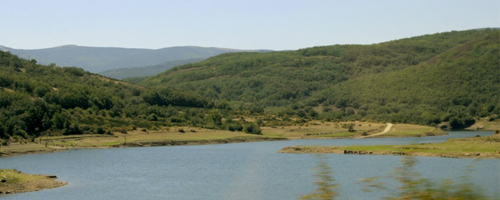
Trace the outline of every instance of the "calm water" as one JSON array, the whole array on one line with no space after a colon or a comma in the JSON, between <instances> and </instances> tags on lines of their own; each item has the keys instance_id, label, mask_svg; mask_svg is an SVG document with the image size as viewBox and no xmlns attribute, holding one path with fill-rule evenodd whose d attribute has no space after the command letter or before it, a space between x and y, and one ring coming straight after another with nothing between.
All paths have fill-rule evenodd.
<instances>
[{"instance_id":1,"label":"calm water","mask_svg":"<svg viewBox=\"0 0 500 200\"><path fill-rule=\"evenodd\" d=\"M56 174L59 180L69 182L66 187L35 192L1 196L0 199L146 199L294 199L315 189L312 169L317 165L318 157L312 154L279 154L275 152L284 147L294 145L316 145L391 144L424 143L441 142L449 138L466 137L491 134L491 132L453 132L448 136L440 136L420 138L396 138L301 140L212 145L105 149L89 149L73 150L56 153L18 156L0 159L0 168L15 168L26 173L47 174ZM389 175L395 167L400 166L400 156L374 155L355 155L327 154L328 162L335 172L333 175L340 187L341 199L375 199L390 194L386 192L365 193L360 191L361 185L356 182L361 178ZM436 180L451 178L458 181L459 176L463 175L468 166L473 165L475 170L472 174L472 181L483 187L490 196L500 197L500 159L488 159L477 161L473 159L459 159L424 157L419 157L417 167L424 176ZM393 183L388 183L390 188L398 187Z\"/></svg>"}]
</instances>

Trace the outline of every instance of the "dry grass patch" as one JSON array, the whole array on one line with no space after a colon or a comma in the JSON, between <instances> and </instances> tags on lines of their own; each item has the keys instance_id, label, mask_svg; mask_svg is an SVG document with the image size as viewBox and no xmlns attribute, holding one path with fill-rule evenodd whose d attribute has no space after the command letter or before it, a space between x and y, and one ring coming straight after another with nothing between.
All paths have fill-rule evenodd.
<instances>
[{"instance_id":1,"label":"dry grass patch","mask_svg":"<svg viewBox=\"0 0 500 200\"><path fill-rule=\"evenodd\" d=\"M293 126L261 127L264 136L277 137L284 137L292 139L305 138L347 138L360 136L364 133L371 134L381 131L386 125L381 123L359 122L328 122L312 121L300 126L297 125ZM354 123L354 128L355 132L348 132L347 128L341 127L345 124L349 124Z\"/></svg>"},{"instance_id":2,"label":"dry grass patch","mask_svg":"<svg viewBox=\"0 0 500 200\"><path fill-rule=\"evenodd\" d=\"M434 127L418 125L404 124L394 124L390 131L387 133L380 136L385 137L419 137L426 136L443 135L448 134L444 131Z\"/></svg>"},{"instance_id":3,"label":"dry grass patch","mask_svg":"<svg viewBox=\"0 0 500 200\"><path fill-rule=\"evenodd\" d=\"M23 154L35 153L52 152L60 150L75 148L108 148L120 146L129 143L143 143L163 141L185 141L191 144L204 144L213 143L236 142L259 141L272 139L277 137L259 135L247 134L243 132L233 132L226 130L219 130L205 129L193 127L162 127L157 130L132 130L125 133L115 132L111 135L90 134L86 135L52 136L37 138L31 143L12 143L8 146L0 146L0 157L5 156L11 156Z\"/></svg>"},{"instance_id":4,"label":"dry grass patch","mask_svg":"<svg viewBox=\"0 0 500 200\"><path fill-rule=\"evenodd\" d=\"M469 130L500 130L500 119L496 119L492 121L489 120L489 117L486 117L479 120L473 125L470 127L466 129Z\"/></svg>"},{"instance_id":5,"label":"dry grass patch","mask_svg":"<svg viewBox=\"0 0 500 200\"><path fill-rule=\"evenodd\" d=\"M204 129L192 127L169 127L171 128L154 131L149 131L145 133L141 131L130 131L126 134L115 133L119 138L123 139L126 137L128 141L137 141L158 140L162 140L166 139L171 140L203 140L220 139L224 139L233 137L248 136L254 136L243 132L233 132L226 130L220 130ZM183 132L179 131L183 129Z\"/></svg>"}]
</instances>

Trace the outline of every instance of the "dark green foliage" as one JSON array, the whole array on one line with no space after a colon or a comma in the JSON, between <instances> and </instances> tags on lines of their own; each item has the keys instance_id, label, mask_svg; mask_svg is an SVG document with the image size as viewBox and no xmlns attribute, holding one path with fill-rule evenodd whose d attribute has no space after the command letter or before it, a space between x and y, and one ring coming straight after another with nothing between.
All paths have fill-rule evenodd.
<instances>
[{"instance_id":1,"label":"dark green foliage","mask_svg":"<svg viewBox=\"0 0 500 200\"><path fill-rule=\"evenodd\" d=\"M311 48L296 52L278 52L267 54L230 54L219 56L198 64L186 65L146 81L145 84L158 84L167 83L177 85L186 89L193 89L206 97L224 98L255 103L260 106L265 105L278 106L291 104L298 108L296 102L304 105L315 106L319 104L332 105L344 109L343 114L334 114L327 110L323 116L330 118L355 119L365 118L386 121L413 123L432 125L449 120L441 117L447 114L461 118L465 116L491 116L498 103L494 89L498 79L498 31L485 30L444 33L413 38L368 46L336 46ZM303 88L312 83L320 83L306 93L295 95L275 96L289 88ZM340 82L332 81L320 76L332 72L337 72L336 77L343 77ZM178 77L194 77L203 74L208 77L187 82L174 80ZM294 68L285 67L286 60L300 59L303 61ZM301 110L296 113L286 111L278 116L298 114L301 118L305 116ZM327 62L331 68L318 68L320 62ZM289 73L300 69L299 76ZM284 84L273 84L274 79ZM154 83L161 78L161 83ZM364 106L363 110L356 110Z\"/></svg>"},{"instance_id":2,"label":"dark green foliage","mask_svg":"<svg viewBox=\"0 0 500 200\"><path fill-rule=\"evenodd\" d=\"M461 118L454 117L450 118L449 122L452 130L458 130L463 129L472 125L475 123L475 119L469 116L465 116L467 117Z\"/></svg>"},{"instance_id":3,"label":"dark green foliage","mask_svg":"<svg viewBox=\"0 0 500 200\"><path fill-rule=\"evenodd\" d=\"M63 133L65 135L76 135L83 134L83 133L78 124L74 124L70 126L65 129Z\"/></svg>"},{"instance_id":4,"label":"dark green foliage","mask_svg":"<svg viewBox=\"0 0 500 200\"><path fill-rule=\"evenodd\" d=\"M244 129L245 133L260 135L262 135L262 134L261 130L259 126L253 123L249 123L245 125Z\"/></svg>"},{"instance_id":5,"label":"dark green foliage","mask_svg":"<svg viewBox=\"0 0 500 200\"><path fill-rule=\"evenodd\" d=\"M500 106L498 93L499 73L499 31L487 29L482 30L458 31L421 36L371 45L339 45L309 48L296 51L261 53L229 53L210 58L202 62L175 67L164 73L141 82L143 86L178 87L185 91L193 91L206 98L219 99L226 99L232 102L239 102L240 108L248 109L253 113L260 113L270 107L285 107L291 110L278 109L273 113L281 117L286 115L293 116L331 119L354 120L370 119L370 120L433 125L448 121L451 116L462 118L466 116L477 117L493 116ZM315 107L319 105L326 107L334 105L335 111L327 109L322 113L317 115L308 109L300 110L306 106ZM442 117L448 115L447 119Z\"/></svg>"},{"instance_id":6,"label":"dark green foliage","mask_svg":"<svg viewBox=\"0 0 500 200\"><path fill-rule=\"evenodd\" d=\"M152 89L146 92L142 95L143 101L151 105L167 106L170 105L176 106L197 107L201 108L206 107L211 107L212 105L208 100L195 93L187 93L181 92L172 88L166 88L157 90Z\"/></svg>"},{"instance_id":7,"label":"dark green foliage","mask_svg":"<svg viewBox=\"0 0 500 200\"><path fill-rule=\"evenodd\" d=\"M355 124L353 123L349 123L347 124L343 124L342 127L348 129L348 132L355 132L354 128Z\"/></svg>"},{"instance_id":8,"label":"dark green foliage","mask_svg":"<svg viewBox=\"0 0 500 200\"><path fill-rule=\"evenodd\" d=\"M103 128L102 127L98 127L96 131L97 134L104 134L105 132Z\"/></svg>"},{"instance_id":9,"label":"dark green foliage","mask_svg":"<svg viewBox=\"0 0 500 200\"><path fill-rule=\"evenodd\" d=\"M319 116L318 112L317 112L314 110L310 110L308 113L308 115L312 118L317 118Z\"/></svg>"},{"instance_id":10,"label":"dark green foliage","mask_svg":"<svg viewBox=\"0 0 500 200\"><path fill-rule=\"evenodd\" d=\"M243 128L240 124L234 123L230 124L227 125L229 131L234 131L232 132L237 131L242 131L243 129Z\"/></svg>"},{"instance_id":11,"label":"dark green foliage","mask_svg":"<svg viewBox=\"0 0 500 200\"><path fill-rule=\"evenodd\" d=\"M317 99L323 96L342 96L346 102L346 106L354 106L354 103L362 105L360 109L367 111L359 114L366 118L403 123L412 123L432 125L438 124L442 121L448 122L453 116L461 120L455 120L453 124L459 129L467 127L474 123L472 118L496 115L489 111L499 103L498 83L500 82L500 72L498 68L500 61L498 54L500 38L498 30L475 39L457 46L419 65L396 71L370 75L350 80L326 90L314 94L312 98Z\"/></svg>"},{"instance_id":12,"label":"dark green foliage","mask_svg":"<svg viewBox=\"0 0 500 200\"><path fill-rule=\"evenodd\" d=\"M253 134L261 134L259 126L279 126L306 122L314 118L327 121L352 120L366 120L433 125L448 121L453 129L460 129L470 126L479 117L497 118L500 111L500 95L498 91L500 58L499 54L500 32L486 29L435 34L372 45L340 45L309 48L296 51L264 53L230 53L210 58L202 62L175 67L168 71L144 81L141 85L154 87L146 88L96 75L74 67L64 68L40 65L34 60L25 60L6 52L0 52L0 138L28 138L42 135L104 133L110 134L112 130L126 130L132 127L147 129L164 126L190 126L237 131L243 130ZM243 115L252 115L258 124L246 123ZM231 116L238 116L239 120L232 120ZM323 110L316 108L322 106Z\"/></svg>"},{"instance_id":13,"label":"dark green foliage","mask_svg":"<svg viewBox=\"0 0 500 200\"><path fill-rule=\"evenodd\" d=\"M202 62L176 67L164 73L151 78L140 83L147 86L158 85L178 86L184 89L194 91L206 97L251 102L258 102L262 105L273 106L284 105L305 99L314 92L331 86L352 78L366 75L403 69L409 66L415 65L430 59L460 44L484 35L488 31L465 31L438 34L418 37L373 45L368 46L358 45L340 45L310 48L297 51L264 53L229 53L210 58ZM339 100L338 107L346 104Z\"/></svg>"},{"instance_id":14,"label":"dark green foliage","mask_svg":"<svg viewBox=\"0 0 500 200\"><path fill-rule=\"evenodd\" d=\"M1 130L0 137L6 139L14 137L27 139L47 134L55 135L62 134L66 135L95 133L100 134L109 134L113 131L127 132L128 127L140 127L147 128L164 126L192 124L196 126L202 126L207 123L204 119L207 111L206 107L213 107L213 102L197 94L183 92L174 88L162 89L146 89L141 87L107 78L87 72L75 67L61 68L54 65L48 66L40 65L33 61L24 60L7 52L0 52L0 124ZM223 128L220 114L218 118L213 118L209 121L214 123L216 128Z\"/></svg>"}]
</instances>

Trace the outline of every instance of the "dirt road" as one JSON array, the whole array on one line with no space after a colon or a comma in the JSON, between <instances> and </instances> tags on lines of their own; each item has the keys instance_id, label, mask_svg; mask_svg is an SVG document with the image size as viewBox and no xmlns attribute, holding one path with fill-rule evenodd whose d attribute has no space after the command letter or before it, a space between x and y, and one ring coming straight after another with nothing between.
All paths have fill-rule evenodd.
<instances>
[{"instance_id":1,"label":"dirt road","mask_svg":"<svg viewBox=\"0 0 500 200\"><path fill-rule=\"evenodd\" d=\"M387 126L384 130L384 131L374 134L366 136L365 136L362 138L371 137L378 136L386 133L389 132L393 125L392 123L387 123Z\"/></svg>"}]
</instances>

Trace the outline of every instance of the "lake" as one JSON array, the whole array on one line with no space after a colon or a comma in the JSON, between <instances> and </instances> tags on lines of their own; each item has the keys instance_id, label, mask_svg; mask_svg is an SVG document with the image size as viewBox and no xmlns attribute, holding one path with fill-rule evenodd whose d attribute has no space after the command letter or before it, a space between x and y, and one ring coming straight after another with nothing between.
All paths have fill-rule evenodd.
<instances>
[{"instance_id":1,"label":"lake","mask_svg":"<svg viewBox=\"0 0 500 200\"><path fill-rule=\"evenodd\" d=\"M70 182L67 186L59 188L27 193L0 196L1 200L25 199L177 199L295 199L315 189L313 168L318 164L318 157L313 154L287 154L275 153L281 148L294 145L360 145L424 143L442 142L449 138L470 137L477 135L491 135L493 132L450 132L451 135L414 138L389 138L298 140L226 144L209 145L97 149L79 149L53 153L28 155L0 158L0 168L15 168L25 173L42 174L53 174L58 176L60 181ZM358 179L376 176L390 175L394 168L400 166L401 156L383 155L358 155L326 154L327 161L334 171L333 176L339 187L341 199L378 199L390 193L381 191L367 193L360 191L362 185L358 184ZM488 195L500 198L500 159L485 159L481 160L428 157L418 157L417 169L425 177L436 181L448 178L459 181L460 176L464 175L469 165L474 167L470 180L483 188ZM388 182L388 188L397 188L394 182Z\"/></svg>"}]
</instances>

